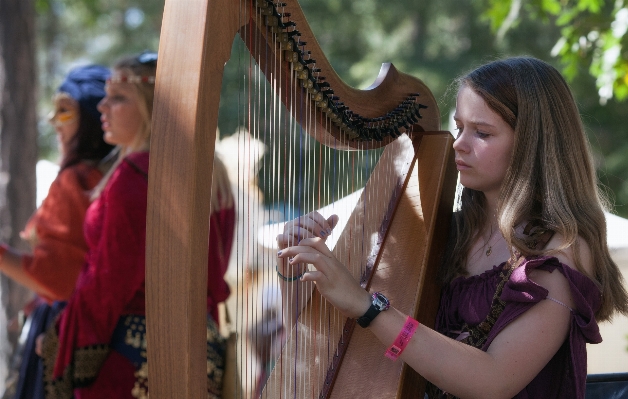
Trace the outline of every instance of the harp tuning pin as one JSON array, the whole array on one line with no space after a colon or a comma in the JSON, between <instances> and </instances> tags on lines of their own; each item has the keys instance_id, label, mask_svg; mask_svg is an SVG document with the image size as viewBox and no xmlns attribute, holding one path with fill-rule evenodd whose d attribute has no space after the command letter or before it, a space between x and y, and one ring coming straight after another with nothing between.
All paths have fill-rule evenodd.
<instances>
[{"instance_id":1,"label":"harp tuning pin","mask_svg":"<svg viewBox=\"0 0 628 399\"><path fill-rule=\"evenodd\" d=\"M350 130L348 131L347 132L347 136L350 138L348 139L354 140L358 138L359 138L359 136L355 130Z\"/></svg>"},{"instance_id":2,"label":"harp tuning pin","mask_svg":"<svg viewBox=\"0 0 628 399\"><path fill-rule=\"evenodd\" d=\"M320 82L320 77L318 78L319 82L318 85L321 87L330 87L330 83L328 82Z\"/></svg>"},{"instance_id":3,"label":"harp tuning pin","mask_svg":"<svg viewBox=\"0 0 628 399\"><path fill-rule=\"evenodd\" d=\"M265 21L265 25L271 27L277 27L279 22L277 17L271 15L267 15Z\"/></svg>"},{"instance_id":4,"label":"harp tuning pin","mask_svg":"<svg viewBox=\"0 0 628 399\"><path fill-rule=\"evenodd\" d=\"M272 16L274 12L273 8L271 7L259 7L260 11L260 14L266 16Z\"/></svg>"},{"instance_id":5,"label":"harp tuning pin","mask_svg":"<svg viewBox=\"0 0 628 399\"><path fill-rule=\"evenodd\" d=\"M321 69L319 68L312 68L312 72L314 73L317 73L321 71Z\"/></svg>"},{"instance_id":6,"label":"harp tuning pin","mask_svg":"<svg viewBox=\"0 0 628 399\"><path fill-rule=\"evenodd\" d=\"M279 15L283 18L287 18L291 17L291 13L283 13Z\"/></svg>"},{"instance_id":7,"label":"harp tuning pin","mask_svg":"<svg viewBox=\"0 0 628 399\"><path fill-rule=\"evenodd\" d=\"M311 59L309 59L302 61L306 64L311 64L316 62L315 60L310 58Z\"/></svg>"},{"instance_id":8,"label":"harp tuning pin","mask_svg":"<svg viewBox=\"0 0 628 399\"><path fill-rule=\"evenodd\" d=\"M300 36L300 32L297 30L293 30L288 32L283 32L289 37L296 36Z\"/></svg>"},{"instance_id":9,"label":"harp tuning pin","mask_svg":"<svg viewBox=\"0 0 628 399\"><path fill-rule=\"evenodd\" d=\"M323 76L317 76L317 80L322 83L318 83L321 84L323 84L323 80L324 82L326 78Z\"/></svg>"},{"instance_id":10,"label":"harp tuning pin","mask_svg":"<svg viewBox=\"0 0 628 399\"><path fill-rule=\"evenodd\" d=\"M274 6L278 8L287 6L287 4L285 3L274 3Z\"/></svg>"},{"instance_id":11,"label":"harp tuning pin","mask_svg":"<svg viewBox=\"0 0 628 399\"><path fill-rule=\"evenodd\" d=\"M282 23L281 26L282 28L287 29L288 27L292 27L296 26L296 23L293 21L287 21L289 22Z\"/></svg>"},{"instance_id":12,"label":"harp tuning pin","mask_svg":"<svg viewBox=\"0 0 628 399\"><path fill-rule=\"evenodd\" d=\"M284 53L285 61L293 63L296 63L298 60L298 53L294 52L295 51L286 50Z\"/></svg>"}]
</instances>

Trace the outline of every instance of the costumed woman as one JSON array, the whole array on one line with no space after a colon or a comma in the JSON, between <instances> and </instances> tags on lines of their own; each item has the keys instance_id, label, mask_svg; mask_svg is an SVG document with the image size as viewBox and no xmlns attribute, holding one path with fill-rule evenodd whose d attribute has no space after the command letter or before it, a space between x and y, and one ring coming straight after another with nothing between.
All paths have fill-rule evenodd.
<instances>
[{"instance_id":1,"label":"costumed woman","mask_svg":"<svg viewBox=\"0 0 628 399\"><path fill-rule=\"evenodd\" d=\"M386 299L386 292L372 294L361 288L325 245L325 239L338 220L335 215L326 219L317 212L288 223L278 239L281 246L278 268L281 284L315 285L319 292L348 317L355 318L389 349L381 357L400 358L429 381L429 398L545 398L584 399L587 369L586 344L602 342L597 322L609 320L616 311L628 315L628 299L618 267L612 260L607 247L603 197L599 191L594 164L577 107L567 83L555 68L538 59L522 57L496 61L482 66L459 79L455 118L458 134L453 147L462 190L460 210L454 214L454 232L441 269L443 288L435 329L428 328L395 309ZM305 270L303 264L314 265Z\"/></svg>"},{"instance_id":2,"label":"costumed woman","mask_svg":"<svg viewBox=\"0 0 628 399\"><path fill-rule=\"evenodd\" d=\"M51 185L47 196L27 224L20 236L32 246L32 253L22 253L5 245L0 246L0 271L17 282L34 291L37 295L23 332L26 336L15 394L15 399L32 399L43 398L42 363L35 351L36 337L44 331L64 305L63 301L67 300L72 293L85 258L87 247L83 233L83 223L86 211L90 203L90 192L100 180L111 164L107 159L113 147L103 141L103 132L100 125L100 113L97 109L97 104L104 96L105 82L109 75L109 69L96 65L88 65L75 68L70 71L53 98L54 110L51 114L50 121L56 131L61 161L59 173Z\"/></svg>"},{"instance_id":3,"label":"costumed woman","mask_svg":"<svg viewBox=\"0 0 628 399\"><path fill-rule=\"evenodd\" d=\"M143 53L138 56L123 59L114 66L111 77L106 86L106 95L99 105L105 141L119 147L119 157L111 172L105 176L95 191L97 196L87 212L84 228L88 247L87 261L79 277L76 289L55 326L49 329L42 343L42 355L45 360L46 398L117 398L146 398L148 394L145 329L145 252L149 149L157 53ZM220 397L224 344L217 330L217 305L228 297L229 289L223 277L227 267L232 242L235 217L233 202L225 169L216 160L212 201L207 299L208 315L208 397Z\"/></svg>"}]
</instances>

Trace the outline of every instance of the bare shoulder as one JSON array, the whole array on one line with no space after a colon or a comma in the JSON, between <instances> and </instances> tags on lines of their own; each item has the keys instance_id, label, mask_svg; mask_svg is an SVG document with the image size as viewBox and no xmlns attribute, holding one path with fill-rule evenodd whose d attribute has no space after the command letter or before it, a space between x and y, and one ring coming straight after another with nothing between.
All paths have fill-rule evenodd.
<instances>
[{"instance_id":1,"label":"bare shoulder","mask_svg":"<svg viewBox=\"0 0 628 399\"><path fill-rule=\"evenodd\" d=\"M578 252L580 264L586 275L593 276L593 261L590 248L586 241L582 238L578 237L578 244L569 246L560 250L559 248L566 246L566 241L563 236L559 234L555 234L546 247L546 249L559 249L556 253L553 254L561 263L575 270L581 271L576 266L576 249ZM572 308L575 306L572 298L570 285L565 276L561 273L551 273L541 270L533 270L529 277L536 283L548 290L548 296Z\"/></svg>"},{"instance_id":2,"label":"bare shoulder","mask_svg":"<svg viewBox=\"0 0 628 399\"><path fill-rule=\"evenodd\" d=\"M594 265L592 253L589 245L582 237L578 236L577 241L577 245L572 245L560 250L553 255L562 263L574 269L584 273L590 277L595 275L594 272ZM548 250L557 249L566 246L566 241L561 234L556 233L549 242L546 247ZM579 270L576 266L576 259L577 257L583 270ZM578 256L576 256L576 251L578 251Z\"/></svg>"}]
</instances>

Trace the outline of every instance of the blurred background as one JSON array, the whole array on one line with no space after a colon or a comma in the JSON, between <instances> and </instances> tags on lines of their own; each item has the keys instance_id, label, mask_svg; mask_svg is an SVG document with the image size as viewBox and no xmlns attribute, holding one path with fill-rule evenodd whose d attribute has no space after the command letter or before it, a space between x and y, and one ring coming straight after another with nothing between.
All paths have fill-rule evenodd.
<instances>
[{"instance_id":1,"label":"blurred background","mask_svg":"<svg viewBox=\"0 0 628 399\"><path fill-rule=\"evenodd\" d=\"M568 78L578 103L596 159L597 172L612 206L613 226L614 256L628 275L628 148L628 1L578 0L392 0L300 0L302 7L318 40L338 74L349 84L361 88L368 87L378 74L381 63L392 62L400 70L420 78L428 85L439 102L445 129L456 92L448 90L453 79L478 65L496 58L513 55L531 55L555 65ZM110 65L121 56L146 50L157 50L164 4L163 0L0 0L0 240L22 248L17 235L47 189L45 181L55 178L54 165L58 156L55 135L45 116L52 110L51 97L66 72L75 65L92 62ZM28 294L2 276L1 280L0 349L0 390L16 333L11 324ZM628 320L619 320L609 328L609 340L615 343L599 355L592 354L592 371L628 371ZM219 122L220 136L223 140L238 132L238 68L226 68ZM609 370L606 356L620 356L615 370ZM36 167L39 160L39 190L37 194ZM236 39L233 50L242 46Z\"/></svg>"}]
</instances>

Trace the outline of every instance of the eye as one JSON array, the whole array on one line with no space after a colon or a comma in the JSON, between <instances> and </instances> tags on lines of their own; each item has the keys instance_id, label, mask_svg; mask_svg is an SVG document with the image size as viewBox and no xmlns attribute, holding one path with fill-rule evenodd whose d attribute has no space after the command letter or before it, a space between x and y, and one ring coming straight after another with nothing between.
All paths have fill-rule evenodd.
<instances>
[{"instance_id":1,"label":"eye","mask_svg":"<svg viewBox=\"0 0 628 399\"><path fill-rule=\"evenodd\" d=\"M109 97L112 102L124 102L126 99L126 97L122 95L113 95Z\"/></svg>"},{"instance_id":2,"label":"eye","mask_svg":"<svg viewBox=\"0 0 628 399\"><path fill-rule=\"evenodd\" d=\"M476 134L479 138L484 139L490 136L489 134L488 134L480 131L476 131Z\"/></svg>"}]
</instances>

